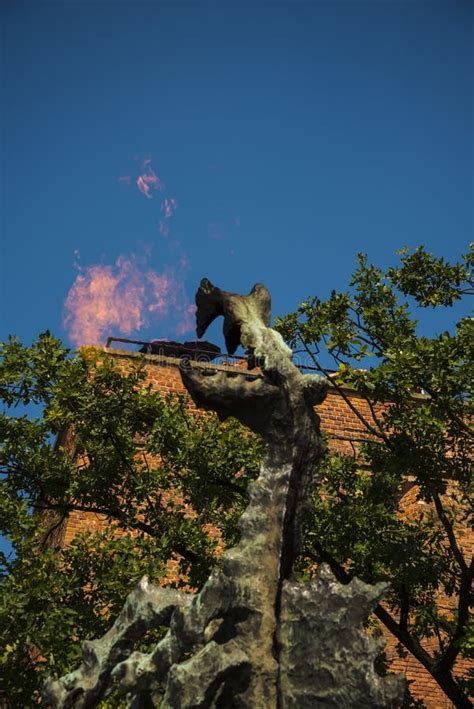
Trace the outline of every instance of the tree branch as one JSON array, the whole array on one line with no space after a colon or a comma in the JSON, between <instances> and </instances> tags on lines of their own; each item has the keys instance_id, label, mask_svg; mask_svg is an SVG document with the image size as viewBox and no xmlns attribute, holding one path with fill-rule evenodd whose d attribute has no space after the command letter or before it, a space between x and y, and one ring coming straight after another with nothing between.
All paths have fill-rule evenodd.
<instances>
[{"instance_id":1,"label":"tree branch","mask_svg":"<svg viewBox=\"0 0 474 709\"><path fill-rule=\"evenodd\" d=\"M342 387L339 386L334 378L330 377L326 370L322 368L318 361L313 356L310 350L304 342L303 345L315 364L317 369L329 380L343 399L346 404L371 434L377 438L382 439L391 450L393 447L391 441L384 433L373 428L357 408L350 400L345 393Z\"/></svg>"},{"instance_id":2,"label":"tree branch","mask_svg":"<svg viewBox=\"0 0 474 709\"><path fill-rule=\"evenodd\" d=\"M474 566L474 559L469 566L462 570L460 587L459 592L456 627L449 643L439 661L434 668L434 673L441 673L451 670L456 659L461 650L461 646L460 641L465 633L469 617Z\"/></svg>"},{"instance_id":3,"label":"tree branch","mask_svg":"<svg viewBox=\"0 0 474 709\"><path fill-rule=\"evenodd\" d=\"M460 568L463 572L468 570L467 564L459 547L454 532L453 527L447 516L442 504L441 500L438 494L433 494L432 498L434 502L437 514L446 532L452 552Z\"/></svg>"},{"instance_id":4,"label":"tree branch","mask_svg":"<svg viewBox=\"0 0 474 709\"><path fill-rule=\"evenodd\" d=\"M58 503L57 504L48 502L48 506L32 505L35 509L43 510L58 509L65 512L80 511L104 515L110 519L114 519L120 522L126 527L142 531L153 538L160 536L162 529L147 524L141 520L137 519L132 520L126 517L121 511L110 508L102 507L91 507L72 503L66 505ZM198 555L180 543L180 542L173 543L173 549L190 563L197 563L199 559Z\"/></svg>"},{"instance_id":5,"label":"tree branch","mask_svg":"<svg viewBox=\"0 0 474 709\"><path fill-rule=\"evenodd\" d=\"M49 528L42 541L42 548L46 548L48 541L51 536L64 522L67 516L67 511L63 511L63 512L58 521L53 525Z\"/></svg>"}]
</instances>

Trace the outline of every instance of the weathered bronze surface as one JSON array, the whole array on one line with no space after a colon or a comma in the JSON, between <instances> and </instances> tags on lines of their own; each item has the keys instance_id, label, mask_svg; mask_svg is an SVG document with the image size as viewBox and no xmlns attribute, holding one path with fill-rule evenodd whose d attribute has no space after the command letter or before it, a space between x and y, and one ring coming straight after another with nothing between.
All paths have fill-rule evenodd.
<instances>
[{"instance_id":1,"label":"weathered bronze surface","mask_svg":"<svg viewBox=\"0 0 474 709\"><path fill-rule=\"evenodd\" d=\"M381 648L366 634L363 623L386 588L383 584L373 587L356 580L345 587L337 582L328 567L322 564L313 582L304 585L292 579L293 564L300 548L302 520L317 479L317 462L325 451L314 406L325 400L327 384L318 376L302 375L292 361L292 354L278 333L270 328L270 293L260 283L246 296L221 291L204 278L196 295L198 337L202 337L210 323L222 314L227 348L232 354L241 343L249 357L249 370L258 367L257 373L217 370L190 362L182 369L182 379L197 406L214 410L222 420L232 415L268 441L268 453L257 480L249 487L250 502L240 521L241 541L223 555L221 568L213 572L201 591L194 596L151 587L145 578L130 595L120 616L104 638L84 644L82 666L60 679L47 682L43 699L54 707L93 707L118 683L130 707L275 709L298 708L351 709L397 707L403 694L403 681L398 677L381 678L374 671L374 660ZM149 655L131 651L146 629L169 622L169 632Z\"/></svg>"}]
</instances>

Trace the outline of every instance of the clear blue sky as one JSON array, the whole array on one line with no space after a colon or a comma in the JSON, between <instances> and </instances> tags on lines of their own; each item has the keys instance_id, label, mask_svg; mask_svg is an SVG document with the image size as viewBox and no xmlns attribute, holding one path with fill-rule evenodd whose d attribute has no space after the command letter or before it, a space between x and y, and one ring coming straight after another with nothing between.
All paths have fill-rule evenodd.
<instances>
[{"instance_id":1,"label":"clear blue sky","mask_svg":"<svg viewBox=\"0 0 474 709\"><path fill-rule=\"evenodd\" d=\"M339 2L198 2L67 0L57 2L6 0L2 3L3 47L1 259L1 338L13 332L27 342L46 327L72 344L62 323L65 301L80 269L87 289L93 267L132 284L142 309L135 338L174 337L183 318L151 297L149 271L179 280L179 309L191 302L199 279L205 275L225 289L246 292L256 280L266 283L273 295L273 313L289 312L311 293L323 296L346 285L357 251L364 250L383 266L393 261L396 248L422 243L439 254L455 259L472 237L473 157L473 5L470 0ZM150 198L136 186L139 174L155 176L167 186L160 191L149 181ZM164 198L177 200L173 216L167 219L162 211ZM121 335L120 322L102 328L103 334ZM133 269L127 277L115 264L119 257ZM146 293L137 296L141 273ZM171 232L159 233L160 220Z\"/></svg>"}]
</instances>

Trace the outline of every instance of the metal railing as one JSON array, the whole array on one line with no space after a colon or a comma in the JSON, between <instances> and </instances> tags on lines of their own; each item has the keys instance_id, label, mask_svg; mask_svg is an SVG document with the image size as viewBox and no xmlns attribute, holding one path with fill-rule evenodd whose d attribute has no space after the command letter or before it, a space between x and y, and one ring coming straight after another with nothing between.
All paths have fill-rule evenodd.
<instances>
[{"instance_id":1,"label":"metal railing","mask_svg":"<svg viewBox=\"0 0 474 709\"><path fill-rule=\"evenodd\" d=\"M218 353L204 349L187 348L179 343L180 351L189 351L190 355L195 355L191 358L199 362L220 365L232 366L238 363L243 363L248 361L248 357L240 355L230 355L226 353ZM106 342L106 348L110 348L111 343L120 343L147 346L151 348L154 342L109 336ZM318 367L314 366L295 363L298 368L302 371L307 371L322 372ZM335 374L337 370L328 369L324 369L325 374ZM156 353L149 352L144 354L149 354L157 356ZM160 356L171 357L174 355L163 355ZM177 356L178 360L181 357ZM186 356L185 354L180 356Z\"/></svg>"},{"instance_id":2,"label":"metal railing","mask_svg":"<svg viewBox=\"0 0 474 709\"><path fill-rule=\"evenodd\" d=\"M184 353L175 357L179 358L187 355L186 352L189 352L190 358L202 363L231 365L240 362L246 362L248 358L240 355L232 355L203 348L187 348L179 342L179 350ZM151 349L154 343L149 341L145 341L109 336L106 342L106 348L110 348L110 345L115 342L129 344L142 345ZM172 357L175 355L159 355L150 351L143 353L157 356ZM164 345L165 347L167 341L158 341Z\"/></svg>"}]
</instances>

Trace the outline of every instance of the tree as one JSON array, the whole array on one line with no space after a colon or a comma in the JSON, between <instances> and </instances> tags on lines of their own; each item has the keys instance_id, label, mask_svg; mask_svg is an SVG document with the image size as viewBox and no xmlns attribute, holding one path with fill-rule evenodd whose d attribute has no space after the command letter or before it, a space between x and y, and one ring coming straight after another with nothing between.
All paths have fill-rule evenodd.
<instances>
[{"instance_id":1,"label":"tree","mask_svg":"<svg viewBox=\"0 0 474 709\"><path fill-rule=\"evenodd\" d=\"M46 332L29 348L12 339L1 346L0 393L6 408L0 419L0 530L13 544L15 558L0 557L0 636L1 698L9 708L34 706L46 675L62 675L77 665L82 640L102 635L121 608L126 596L145 573L159 583L200 588L218 559L218 546L234 545L237 533L236 522L245 506L247 482L256 476L264 445L233 420L221 426L214 415L192 415L182 398L164 398L144 384L145 369L139 364L124 371L92 347L83 350L80 357L72 357L59 341ZM101 531L80 533L66 549L53 545L54 532L71 510L93 511L107 516L111 522Z\"/></svg>"},{"instance_id":2,"label":"tree","mask_svg":"<svg viewBox=\"0 0 474 709\"><path fill-rule=\"evenodd\" d=\"M473 431L472 387L474 380L474 326L472 318L462 317L451 332L445 331L433 338L417 334L417 324L409 309L449 308L474 291L471 270L474 261L472 250L461 263L452 264L430 255L421 247L411 253L403 249L399 266L384 271L370 264L365 255L358 255L358 265L347 292L332 292L326 302L312 296L293 313L279 319L276 327L293 349L310 357L313 368L328 377L362 424L363 434L352 442L353 454L327 456L322 474L322 480L306 530L306 545L302 568L309 559L328 562L341 581L346 582L355 575L371 583L386 579L392 584L387 602L376 610L377 617L399 641L400 652L410 651L424 666L456 707L470 707L468 681L455 677L454 664L461 656L472 657L473 628L469 621L474 566L463 534L472 520L471 482L472 478ZM417 513L403 514L403 496L411 486L420 504ZM358 406L345 394L345 386L358 392L366 406ZM337 368L336 377L325 369L328 353ZM423 641L435 638L436 648L428 651Z\"/></svg>"}]
</instances>

